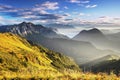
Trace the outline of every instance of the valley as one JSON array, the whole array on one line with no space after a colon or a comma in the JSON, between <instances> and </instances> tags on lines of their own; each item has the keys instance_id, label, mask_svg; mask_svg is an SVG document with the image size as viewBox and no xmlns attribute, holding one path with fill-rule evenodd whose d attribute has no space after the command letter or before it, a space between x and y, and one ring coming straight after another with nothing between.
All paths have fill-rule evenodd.
<instances>
[{"instance_id":1,"label":"valley","mask_svg":"<svg viewBox=\"0 0 120 80\"><path fill-rule=\"evenodd\" d=\"M120 0L0 0L0 80L120 80L120 13Z\"/></svg>"},{"instance_id":2,"label":"valley","mask_svg":"<svg viewBox=\"0 0 120 80\"><path fill-rule=\"evenodd\" d=\"M2 28L4 27L2 25L0 28L1 33L5 33L8 32L13 33L22 37L25 39L31 44L38 46L43 46L47 48L56 52L64 53L64 55L68 56L74 59L77 64L77 66L78 64L83 71L85 67L86 68L85 72L92 71L92 70L88 70L92 67L93 67L93 72L103 72L109 73L113 70L115 69L111 68L110 69L109 71L105 71L104 68L98 71L94 70L94 69L98 69L100 68L95 66L99 64L100 64L100 66L105 65L102 63L108 63L108 65L111 64L115 64L110 62L115 59L119 60L120 53L117 51L115 50L119 49L119 46L116 46L119 44L114 45L115 46L113 49L113 42L114 41L109 40L107 36L105 35L99 30L95 28L87 31L85 30L82 31L77 35L73 38L71 39L64 35L58 34L53 30L49 28L45 27L41 25L36 25L32 23L30 23L22 22L22 23L14 25L6 26L5 25L3 30ZM108 59L103 57L106 56L107 56L111 55L110 57L115 55L116 57L107 62L105 59ZM55 66L59 68L60 67L55 65L58 64L58 62L55 62L55 64L51 63ZM33 51L31 49L25 48L28 49L29 51ZM23 48L25 47L21 45L20 47ZM52 56L50 55L48 55L52 57L49 58L52 58L54 60ZM60 65L62 66L61 62L59 62ZM106 46L110 45L109 46L109 47ZM102 48L102 49L100 48L101 46ZM92 61L96 60L95 61L95 62ZM14 43L13 41L12 43ZM111 48L110 46L111 44ZM114 43L115 44L115 41ZM98 59L100 60L97 60Z\"/></svg>"}]
</instances>

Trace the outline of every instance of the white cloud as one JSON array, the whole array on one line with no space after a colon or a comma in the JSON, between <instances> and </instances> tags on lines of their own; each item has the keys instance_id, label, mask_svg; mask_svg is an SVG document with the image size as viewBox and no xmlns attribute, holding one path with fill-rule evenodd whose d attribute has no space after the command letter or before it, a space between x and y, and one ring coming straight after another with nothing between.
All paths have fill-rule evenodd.
<instances>
[{"instance_id":1,"label":"white cloud","mask_svg":"<svg viewBox=\"0 0 120 80\"><path fill-rule=\"evenodd\" d=\"M68 13L65 13L66 16L72 16Z\"/></svg>"},{"instance_id":2,"label":"white cloud","mask_svg":"<svg viewBox=\"0 0 120 80\"><path fill-rule=\"evenodd\" d=\"M85 17L91 16L91 14L83 13L77 13L76 15L80 17L84 16L82 17L86 16Z\"/></svg>"},{"instance_id":3,"label":"white cloud","mask_svg":"<svg viewBox=\"0 0 120 80\"><path fill-rule=\"evenodd\" d=\"M83 25L92 26L98 25L101 26L99 25L104 26L108 25L106 26L119 25L120 27L120 18L116 18L107 16L103 16L95 19L87 20L83 19L80 17L76 18L78 17L75 17L71 19L67 19L68 17L61 18L57 20L58 23L65 24L78 25L78 26L82 24ZM81 13L80 12L79 16L91 16L89 14Z\"/></svg>"},{"instance_id":4,"label":"white cloud","mask_svg":"<svg viewBox=\"0 0 120 80\"><path fill-rule=\"evenodd\" d=\"M41 6L37 6L33 8L30 10L35 11L39 11L44 10L45 12L44 8L41 7Z\"/></svg>"},{"instance_id":5,"label":"white cloud","mask_svg":"<svg viewBox=\"0 0 120 80\"><path fill-rule=\"evenodd\" d=\"M59 9L58 2L50 2L48 1L40 5L43 7L50 10L54 10Z\"/></svg>"},{"instance_id":6,"label":"white cloud","mask_svg":"<svg viewBox=\"0 0 120 80\"><path fill-rule=\"evenodd\" d=\"M38 24L45 24L50 22L46 20L45 20L34 20L31 22Z\"/></svg>"},{"instance_id":7,"label":"white cloud","mask_svg":"<svg viewBox=\"0 0 120 80\"><path fill-rule=\"evenodd\" d=\"M66 5L64 8L65 9L69 9Z\"/></svg>"},{"instance_id":8,"label":"white cloud","mask_svg":"<svg viewBox=\"0 0 120 80\"><path fill-rule=\"evenodd\" d=\"M32 8L32 11L34 11L45 14L49 13L45 10L54 10L59 9L59 8L58 4L59 6L58 2L52 2L49 1L45 2L43 4L39 4L35 5L36 6Z\"/></svg>"},{"instance_id":9,"label":"white cloud","mask_svg":"<svg viewBox=\"0 0 120 80\"><path fill-rule=\"evenodd\" d=\"M54 10L59 9L59 5L58 7L59 3L57 2L53 2L47 1L42 4L38 4L34 6L36 7L31 8L31 12L35 14L35 13L44 14L50 14L46 11L49 10Z\"/></svg>"},{"instance_id":10,"label":"white cloud","mask_svg":"<svg viewBox=\"0 0 120 80\"><path fill-rule=\"evenodd\" d=\"M12 8L12 6L8 5L0 5L0 9Z\"/></svg>"},{"instance_id":11,"label":"white cloud","mask_svg":"<svg viewBox=\"0 0 120 80\"><path fill-rule=\"evenodd\" d=\"M79 16L84 16L86 14L84 13L79 13Z\"/></svg>"},{"instance_id":12,"label":"white cloud","mask_svg":"<svg viewBox=\"0 0 120 80\"><path fill-rule=\"evenodd\" d=\"M84 6L87 8L93 8L97 7L96 3L95 5L90 5Z\"/></svg>"},{"instance_id":13,"label":"white cloud","mask_svg":"<svg viewBox=\"0 0 120 80\"><path fill-rule=\"evenodd\" d=\"M62 28L58 28L57 31L58 29L58 33L66 35L71 38L75 36L77 34L82 30L86 28L82 27L76 27L74 28L66 28L68 29Z\"/></svg>"},{"instance_id":14,"label":"white cloud","mask_svg":"<svg viewBox=\"0 0 120 80\"><path fill-rule=\"evenodd\" d=\"M1 5L0 3L0 12L16 12L20 10L22 9L15 8L9 5Z\"/></svg>"},{"instance_id":15,"label":"white cloud","mask_svg":"<svg viewBox=\"0 0 120 80\"><path fill-rule=\"evenodd\" d=\"M25 19L36 18L37 20L38 16L32 15L28 15L26 16L22 16L21 18Z\"/></svg>"},{"instance_id":16,"label":"white cloud","mask_svg":"<svg viewBox=\"0 0 120 80\"><path fill-rule=\"evenodd\" d=\"M31 15L32 13L30 10L29 12L24 12L18 14L25 15Z\"/></svg>"},{"instance_id":17,"label":"white cloud","mask_svg":"<svg viewBox=\"0 0 120 80\"><path fill-rule=\"evenodd\" d=\"M89 3L91 1L81 1L81 3Z\"/></svg>"},{"instance_id":18,"label":"white cloud","mask_svg":"<svg viewBox=\"0 0 120 80\"><path fill-rule=\"evenodd\" d=\"M96 20L97 23L106 24L113 24L120 25L120 18L119 17L117 18L106 16L101 16L101 18L100 16L98 20Z\"/></svg>"},{"instance_id":19,"label":"white cloud","mask_svg":"<svg viewBox=\"0 0 120 80\"><path fill-rule=\"evenodd\" d=\"M0 16L0 24L4 25L9 24L16 24L22 22L16 19L5 19L4 17ZM6 22L7 22L7 23L6 24Z\"/></svg>"},{"instance_id":20,"label":"white cloud","mask_svg":"<svg viewBox=\"0 0 120 80\"><path fill-rule=\"evenodd\" d=\"M85 28L85 30L89 29L94 28L94 27L99 29L102 30L109 30L110 32L110 33L114 33L119 31L120 33L120 25L119 21L120 23L120 18L119 17L117 18L106 16L102 16L93 20L84 20L79 18L75 18L70 20L65 20L65 19L58 21L59 23L64 24L69 24L74 26L76 28L66 28L68 29L62 28L58 28L59 33L66 35L72 38L74 36L82 30L84 30ZM104 32L107 34L108 34L108 33Z\"/></svg>"},{"instance_id":21,"label":"white cloud","mask_svg":"<svg viewBox=\"0 0 120 80\"><path fill-rule=\"evenodd\" d=\"M70 0L71 3L80 3L80 1L78 0Z\"/></svg>"},{"instance_id":22,"label":"white cloud","mask_svg":"<svg viewBox=\"0 0 120 80\"><path fill-rule=\"evenodd\" d=\"M88 0L69 0L70 3L76 3L81 4L85 4L91 2Z\"/></svg>"},{"instance_id":23,"label":"white cloud","mask_svg":"<svg viewBox=\"0 0 120 80\"><path fill-rule=\"evenodd\" d=\"M4 19L1 15L0 17L0 20Z\"/></svg>"}]
</instances>

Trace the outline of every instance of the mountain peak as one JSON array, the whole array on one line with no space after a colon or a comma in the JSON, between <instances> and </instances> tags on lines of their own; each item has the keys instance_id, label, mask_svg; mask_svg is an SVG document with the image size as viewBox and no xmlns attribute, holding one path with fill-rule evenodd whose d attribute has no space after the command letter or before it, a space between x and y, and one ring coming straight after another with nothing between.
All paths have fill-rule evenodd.
<instances>
[{"instance_id":1,"label":"mountain peak","mask_svg":"<svg viewBox=\"0 0 120 80\"><path fill-rule=\"evenodd\" d=\"M25 22L25 21L19 24L20 25L34 25L34 24L30 22Z\"/></svg>"},{"instance_id":2,"label":"mountain peak","mask_svg":"<svg viewBox=\"0 0 120 80\"><path fill-rule=\"evenodd\" d=\"M109 60L113 60L116 59L116 60L120 59L120 57L118 55L112 54L110 54L104 57L105 58Z\"/></svg>"},{"instance_id":3,"label":"mountain peak","mask_svg":"<svg viewBox=\"0 0 120 80\"><path fill-rule=\"evenodd\" d=\"M94 28L88 31L95 33L97 32L97 33L102 31L98 30L100 29Z\"/></svg>"},{"instance_id":4,"label":"mountain peak","mask_svg":"<svg viewBox=\"0 0 120 80\"><path fill-rule=\"evenodd\" d=\"M39 24L39 25L34 24L30 22L21 22L23 23L8 26L5 27L3 31L3 29L0 30L2 32L10 32L16 34L17 34L24 37L29 35L30 34L35 35L39 35L37 34L44 36L44 37L53 38L63 38L68 39L68 37L64 35L56 33L56 31L55 30L51 28L45 27Z\"/></svg>"},{"instance_id":5,"label":"mountain peak","mask_svg":"<svg viewBox=\"0 0 120 80\"><path fill-rule=\"evenodd\" d=\"M96 42L100 41L99 42L107 41L107 39L105 35L98 29L96 28L94 28L89 30L84 30L82 31L73 38L73 39L82 41L86 41L91 42L97 44Z\"/></svg>"},{"instance_id":6,"label":"mountain peak","mask_svg":"<svg viewBox=\"0 0 120 80\"><path fill-rule=\"evenodd\" d=\"M25 22L19 23L22 24L27 24L27 22L23 21Z\"/></svg>"},{"instance_id":7,"label":"mountain peak","mask_svg":"<svg viewBox=\"0 0 120 80\"><path fill-rule=\"evenodd\" d=\"M99 30L100 29L95 28L88 30L84 30L79 33L101 33L99 34L103 33Z\"/></svg>"}]
</instances>

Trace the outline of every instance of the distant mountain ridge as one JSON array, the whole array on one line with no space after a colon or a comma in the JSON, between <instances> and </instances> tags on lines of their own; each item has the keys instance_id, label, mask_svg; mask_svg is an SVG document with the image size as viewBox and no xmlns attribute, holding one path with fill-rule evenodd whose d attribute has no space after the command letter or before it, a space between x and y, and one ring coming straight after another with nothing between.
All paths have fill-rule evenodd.
<instances>
[{"instance_id":1,"label":"distant mountain ridge","mask_svg":"<svg viewBox=\"0 0 120 80\"><path fill-rule=\"evenodd\" d=\"M11 32L15 34L17 34L21 36L25 36L31 34L35 35L33 34L39 34L46 37L51 38L69 38L66 36L61 34L57 34L52 28L48 28L41 25L34 25L34 24L30 22L26 23L28 22L21 22L23 23L13 25L3 26L0 27L0 32Z\"/></svg>"},{"instance_id":2,"label":"distant mountain ridge","mask_svg":"<svg viewBox=\"0 0 120 80\"><path fill-rule=\"evenodd\" d=\"M31 42L33 42L35 44L44 46L48 48L49 49L59 52L61 52L71 57L73 57L78 64L85 63L83 62L88 61L95 58L99 55L99 56L103 56L110 53L114 53L116 52L112 52L108 50L102 50L98 49L93 45L89 42L83 41L78 41L70 39L64 36L60 37L62 36L56 33L50 28L43 27L42 25L35 25L31 23L29 23L23 22L23 23L15 25L2 27L3 28L5 28L3 32L11 32L19 35L25 38ZM93 29L93 32L100 32L96 30L94 31ZM54 35L51 35L52 34Z\"/></svg>"},{"instance_id":3,"label":"distant mountain ridge","mask_svg":"<svg viewBox=\"0 0 120 80\"><path fill-rule=\"evenodd\" d=\"M120 69L120 56L112 54L108 55L107 55L100 58L96 59L92 61L89 61L89 62L79 66L83 69L83 71L87 72L88 71L96 73L103 72L110 74L112 70L114 74L115 72L115 74L119 75Z\"/></svg>"},{"instance_id":4,"label":"distant mountain ridge","mask_svg":"<svg viewBox=\"0 0 120 80\"><path fill-rule=\"evenodd\" d=\"M97 33L98 35L98 33L101 34L102 34L102 32L96 28L95 28L88 30L84 30L79 33L83 34L87 34L85 33L93 34Z\"/></svg>"},{"instance_id":5,"label":"distant mountain ridge","mask_svg":"<svg viewBox=\"0 0 120 80\"><path fill-rule=\"evenodd\" d=\"M89 41L94 40L95 42L97 38L98 41L99 39L104 40L106 40L106 38L104 34L99 30L96 28L92 28L94 29L87 30L83 30L78 34L74 37L73 38L73 39L78 40L85 41Z\"/></svg>"},{"instance_id":6,"label":"distant mountain ridge","mask_svg":"<svg viewBox=\"0 0 120 80\"><path fill-rule=\"evenodd\" d=\"M93 66L106 61L117 60L119 60L120 58L120 56L118 55L113 54L109 54L107 55L106 55L102 57L92 60L94 61L90 61L86 63L85 64L85 65L93 67L91 66Z\"/></svg>"},{"instance_id":7,"label":"distant mountain ridge","mask_svg":"<svg viewBox=\"0 0 120 80\"><path fill-rule=\"evenodd\" d=\"M41 46L36 46L34 43L30 42L33 44L29 44L27 40L17 35L10 33L0 33L0 80L82 80L87 80L98 79L102 80L104 77L104 80L119 80L119 77L118 77L114 75L106 75L108 74L102 75L105 73L101 74L85 73L81 72L81 71L78 66L74 61L73 59L60 53L49 50L48 49ZM113 64L114 65L119 65L120 63L120 61L118 61ZM119 70L120 66L116 66L116 71ZM111 65L110 63L108 66L108 68L110 64Z\"/></svg>"},{"instance_id":8,"label":"distant mountain ridge","mask_svg":"<svg viewBox=\"0 0 120 80\"><path fill-rule=\"evenodd\" d=\"M92 61L90 61L82 65L81 64L81 69L82 67L83 71L91 71L96 73L103 72L111 74L109 73L112 71L116 74L118 75L120 70L120 56L114 54L110 54L105 56L104 56L100 58L96 59Z\"/></svg>"},{"instance_id":9,"label":"distant mountain ridge","mask_svg":"<svg viewBox=\"0 0 120 80\"><path fill-rule=\"evenodd\" d=\"M95 28L88 30L84 30L79 33L74 37L71 39L81 41L86 41L91 43L96 47L102 49L110 49L105 46L109 46L107 45L109 44L105 43L109 41L105 35L98 29L96 28ZM103 45L104 45L104 46L103 47Z\"/></svg>"},{"instance_id":10,"label":"distant mountain ridge","mask_svg":"<svg viewBox=\"0 0 120 80\"><path fill-rule=\"evenodd\" d=\"M92 29L88 30L84 30L82 31L74 37L71 39L81 41L86 41L91 43L96 47L100 49L106 50L104 49L112 50L118 52L120 51L120 49L119 42L115 42L117 41L111 38L114 38L112 35L110 40L110 37L102 33L99 29L95 28Z\"/></svg>"},{"instance_id":11,"label":"distant mountain ridge","mask_svg":"<svg viewBox=\"0 0 120 80\"><path fill-rule=\"evenodd\" d=\"M107 54L119 54L113 51L107 50L102 50L98 49L95 47L89 42L81 41L77 41L69 39L52 39L46 38L42 36L36 34L36 35L33 36L31 35L26 36L26 39L33 42L34 43L38 45L42 45L52 50L59 52L61 52L69 56L73 57L75 61L79 64L86 62L90 60L94 60L92 59L96 58L100 56L103 56Z\"/></svg>"}]
</instances>

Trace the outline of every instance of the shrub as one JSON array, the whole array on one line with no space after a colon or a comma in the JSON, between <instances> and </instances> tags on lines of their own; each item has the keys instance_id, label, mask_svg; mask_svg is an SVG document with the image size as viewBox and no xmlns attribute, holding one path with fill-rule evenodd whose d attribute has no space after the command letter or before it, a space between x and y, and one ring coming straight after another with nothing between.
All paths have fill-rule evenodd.
<instances>
[{"instance_id":1,"label":"shrub","mask_svg":"<svg viewBox=\"0 0 120 80\"><path fill-rule=\"evenodd\" d=\"M9 68L9 70L11 70L13 72L17 72L18 70L18 68Z\"/></svg>"},{"instance_id":2,"label":"shrub","mask_svg":"<svg viewBox=\"0 0 120 80\"><path fill-rule=\"evenodd\" d=\"M0 59L0 63L3 63L3 59L1 57Z\"/></svg>"}]
</instances>

